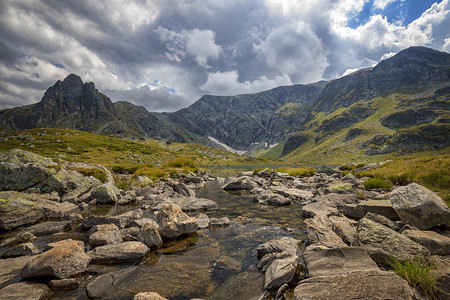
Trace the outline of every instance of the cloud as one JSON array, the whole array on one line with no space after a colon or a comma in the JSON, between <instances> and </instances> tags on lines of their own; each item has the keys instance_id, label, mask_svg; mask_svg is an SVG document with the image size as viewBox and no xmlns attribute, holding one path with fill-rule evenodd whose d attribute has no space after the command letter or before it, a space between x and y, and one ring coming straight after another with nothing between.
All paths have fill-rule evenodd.
<instances>
[{"instance_id":1,"label":"cloud","mask_svg":"<svg viewBox=\"0 0 450 300\"><path fill-rule=\"evenodd\" d=\"M389 5L394 2L400 1L398 0L375 0L373 4L374 7L378 9L383 10ZM405 0L401 0L403 1Z\"/></svg>"}]
</instances>

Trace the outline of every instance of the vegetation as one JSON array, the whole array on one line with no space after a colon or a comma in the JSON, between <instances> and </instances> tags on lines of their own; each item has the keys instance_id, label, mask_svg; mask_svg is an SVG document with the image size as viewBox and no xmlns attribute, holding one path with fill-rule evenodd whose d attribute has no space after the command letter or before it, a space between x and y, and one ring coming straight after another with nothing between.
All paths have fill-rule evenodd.
<instances>
[{"instance_id":1,"label":"vegetation","mask_svg":"<svg viewBox=\"0 0 450 300\"><path fill-rule=\"evenodd\" d=\"M86 176L92 176L96 178L102 182L102 183L106 183L107 181L107 176L106 172L98 168L68 168L74 170Z\"/></svg>"},{"instance_id":2,"label":"vegetation","mask_svg":"<svg viewBox=\"0 0 450 300\"><path fill-rule=\"evenodd\" d=\"M364 184L363 184L366 189L389 189L389 191L392 187L392 183L383 179L378 177L373 177L375 178L371 178L364 182Z\"/></svg>"},{"instance_id":3,"label":"vegetation","mask_svg":"<svg viewBox=\"0 0 450 300\"><path fill-rule=\"evenodd\" d=\"M306 177L313 176L315 173L315 169L311 167L301 167L297 168L287 167L282 167L277 169L278 172L288 173L291 176L301 176Z\"/></svg>"},{"instance_id":4,"label":"vegetation","mask_svg":"<svg viewBox=\"0 0 450 300\"><path fill-rule=\"evenodd\" d=\"M432 271L437 268L434 258L430 256L431 257L417 257L403 261L397 259L392 257L387 261L388 267L394 271L398 275L406 280L419 291L424 295L431 299L436 299L437 287L437 280Z\"/></svg>"}]
</instances>

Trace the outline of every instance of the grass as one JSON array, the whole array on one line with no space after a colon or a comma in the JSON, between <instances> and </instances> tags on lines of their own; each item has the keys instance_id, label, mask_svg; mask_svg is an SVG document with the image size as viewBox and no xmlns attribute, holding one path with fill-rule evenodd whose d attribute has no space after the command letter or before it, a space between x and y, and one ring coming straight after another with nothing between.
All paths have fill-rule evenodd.
<instances>
[{"instance_id":1,"label":"grass","mask_svg":"<svg viewBox=\"0 0 450 300\"><path fill-rule=\"evenodd\" d=\"M70 168L68 169L74 170L86 176L92 176L96 178L102 182L102 183L106 183L107 181L107 174L102 170L98 168Z\"/></svg>"},{"instance_id":2,"label":"grass","mask_svg":"<svg viewBox=\"0 0 450 300\"><path fill-rule=\"evenodd\" d=\"M297 177L295 176L308 177L313 176L315 173L315 169L311 167L301 167L297 168L287 167L281 167L277 169L278 172L287 173L291 176Z\"/></svg>"},{"instance_id":3,"label":"grass","mask_svg":"<svg viewBox=\"0 0 450 300\"><path fill-rule=\"evenodd\" d=\"M392 257L387 261L388 267L394 271L397 275L403 278L409 282L412 286L424 295L431 299L437 299L436 295L438 290L437 285L437 280L432 271L437 268L434 258L432 256L428 257L416 257L403 261L397 259Z\"/></svg>"},{"instance_id":4,"label":"grass","mask_svg":"<svg viewBox=\"0 0 450 300\"><path fill-rule=\"evenodd\" d=\"M392 184L391 182L378 177L373 177L375 178L371 178L364 182L364 184L363 184L366 189L386 189L390 190L392 188Z\"/></svg>"}]
</instances>

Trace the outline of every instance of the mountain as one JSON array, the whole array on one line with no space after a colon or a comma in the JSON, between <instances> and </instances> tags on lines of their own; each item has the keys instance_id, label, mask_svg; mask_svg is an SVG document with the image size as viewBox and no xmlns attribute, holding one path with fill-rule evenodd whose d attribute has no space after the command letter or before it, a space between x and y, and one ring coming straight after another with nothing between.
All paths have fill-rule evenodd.
<instances>
[{"instance_id":1,"label":"mountain","mask_svg":"<svg viewBox=\"0 0 450 300\"><path fill-rule=\"evenodd\" d=\"M98 91L93 83L84 83L79 76L71 74L62 81L58 81L46 91L41 101L35 104L4 110L0 111L0 130L19 130L37 128L63 128L76 129L105 135L135 138L148 137L180 142L187 142L186 133L183 133L173 125L162 120L142 107L125 102L119 102L113 103L109 98Z\"/></svg>"}]
</instances>

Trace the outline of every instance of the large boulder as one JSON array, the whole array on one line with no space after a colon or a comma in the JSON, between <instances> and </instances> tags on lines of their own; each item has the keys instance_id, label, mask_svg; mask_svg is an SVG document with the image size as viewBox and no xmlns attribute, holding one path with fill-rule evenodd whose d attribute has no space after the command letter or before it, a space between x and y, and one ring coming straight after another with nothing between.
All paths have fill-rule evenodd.
<instances>
[{"instance_id":1,"label":"large boulder","mask_svg":"<svg viewBox=\"0 0 450 300\"><path fill-rule=\"evenodd\" d=\"M91 198L97 200L97 203L103 204L108 203L116 203L121 197L119 189L115 186L113 182L107 182L107 183L99 185L92 189L91 194Z\"/></svg>"},{"instance_id":2,"label":"large boulder","mask_svg":"<svg viewBox=\"0 0 450 300\"><path fill-rule=\"evenodd\" d=\"M68 219L71 214L78 214L81 212L79 208L76 204L68 202L61 202L61 203L54 201L46 199L41 199L40 204L43 210L45 218L51 220L57 220Z\"/></svg>"},{"instance_id":3,"label":"large boulder","mask_svg":"<svg viewBox=\"0 0 450 300\"><path fill-rule=\"evenodd\" d=\"M339 212L337 208L332 206L322 204L318 202L313 202L305 205L301 208L303 217L311 218L318 214L324 214L328 216L335 215L339 215Z\"/></svg>"},{"instance_id":4,"label":"large boulder","mask_svg":"<svg viewBox=\"0 0 450 300\"><path fill-rule=\"evenodd\" d=\"M92 259L92 263L105 264L109 264L124 263L140 261L150 250L146 245L140 242L132 241L106 245L97 247L86 254Z\"/></svg>"},{"instance_id":5,"label":"large boulder","mask_svg":"<svg viewBox=\"0 0 450 300\"><path fill-rule=\"evenodd\" d=\"M357 225L356 221L350 219L342 216L329 216L328 218L332 224L332 230L340 237L341 237L344 242L349 245L353 245L355 241L356 237L356 225Z\"/></svg>"},{"instance_id":6,"label":"large boulder","mask_svg":"<svg viewBox=\"0 0 450 300\"><path fill-rule=\"evenodd\" d=\"M174 238L186 234L191 234L195 232L198 228L197 222L195 218L191 218L184 213L178 205L168 203L170 204L165 204L157 214L157 218L160 226L159 230L160 236L168 238Z\"/></svg>"},{"instance_id":7,"label":"large boulder","mask_svg":"<svg viewBox=\"0 0 450 300\"><path fill-rule=\"evenodd\" d=\"M18 282L5 287L0 290L0 299L10 299L33 300L45 300L50 298L54 294L47 285L40 283Z\"/></svg>"},{"instance_id":8,"label":"large boulder","mask_svg":"<svg viewBox=\"0 0 450 300\"><path fill-rule=\"evenodd\" d=\"M10 230L25 225L30 225L43 218L44 214L43 210L38 200L38 198L33 195L29 194L11 191L7 191L5 192L0 192L0 231L5 230Z\"/></svg>"},{"instance_id":9,"label":"large boulder","mask_svg":"<svg viewBox=\"0 0 450 300\"><path fill-rule=\"evenodd\" d=\"M345 204L343 208L343 213L347 216L359 219L364 217L368 212L373 213L384 216L392 220L399 220L399 217L393 207L389 200L367 200L361 202L357 204Z\"/></svg>"},{"instance_id":10,"label":"large boulder","mask_svg":"<svg viewBox=\"0 0 450 300\"><path fill-rule=\"evenodd\" d=\"M268 241L262 244L258 245L257 250L258 257L260 258L267 254L285 252L289 253L293 255L298 255L299 251L300 251L299 246L299 241L295 239L287 237L281 237L283 238Z\"/></svg>"},{"instance_id":11,"label":"large boulder","mask_svg":"<svg viewBox=\"0 0 450 300\"><path fill-rule=\"evenodd\" d=\"M102 225L97 225L93 227L88 231L87 235L90 245L94 247L101 246L109 244L113 244L122 242L122 235L119 229L116 225L112 224L100 224Z\"/></svg>"},{"instance_id":12,"label":"large boulder","mask_svg":"<svg viewBox=\"0 0 450 300\"><path fill-rule=\"evenodd\" d=\"M405 260L411 256L420 255L425 255L429 254L428 250L424 247L401 234L385 226L366 218L362 218L358 222L356 238L356 244L364 248L369 254L373 260L379 264L386 264L388 259L391 257L401 260Z\"/></svg>"},{"instance_id":13,"label":"large boulder","mask_svg":"<svg viewBox=\"0 0 450 300\"><path fill-rule=\"evenodd\" d=\"M392 203L393 208L397 213L403 222L425 230L438 225L450 225L450 210L442 199L438 195L426 188L415 183L413 183L406 186L397 188L392 191L389 197L389 199Z\"/></svg>"},{"instance_id":14,"label":"large boulder","mask_svg":"<svg viewBox=\"0 0 450 300\"><path fill-rule=\"evenodd\" d=\"M306 219L305 221L308 238L310 244L318 246L322 246L330 248L342 247L346 247L347 245L342 239L342 238L333 231L333 225L329 219L325 214L318 214L313 217L315 218Z\"/></svg>"},{"instance_id":15,"label":"large boulder","mask_svg":"<svg viewBox=\"0 0 450 300\"><path fill-rule=\"evenodd\" d=\"M0 259L0 286L4 286L3 285L12 281L19 277L19 273L28 262L30 262L33 257L29 256L19 256L21 257L8 258Z\"/></svg>"},{"instance_id":16,"label":"large boulder","mask_svg":"<svg viewBox=\"0 0 450 300\"><path fill-rule=\"evenodd\" d=\"M227 182L222 186L222 189L227 190L251 190L260 186L249 177L247 176L242 176L240 177L234 178Z\"/></svg>"},{"instance_id":17,"label":"large boulder","mask_svg":"<svg viewBox=\"0 0 450 300\"><path fill-rule=\"evenodd\" d=\"M5 251L1 256L1 258L13 257L29 255L36 255L40 253L40 252L37 248L33 243L24 243L10 248Z\"/></svg>"},{"instance_id":18,"label":"large boulder","mask_svg":"<svg viewBox=\"0 0 450 300\"><path fill-rule=\"evenodd\" d=\"M152 220L150 220L142 226L138 234L138 236L139 240L150 248L154 247L158 247L162 245L163 242L158 230L159 229L159 225L155 222Z\"/></svg>"},{"instance_id":19,"label":"large boulder","mask_svg":"<svg viewBox=\"0 0 450 300\"><path fill-rule=\"evenodd\" d=\"M405 230L401 233L406 236L412 240L420 244L429 250L431 254L438 255L450 255L450 237L443 235L433 231L411 230Z\"/></svg>"},{"instance_id":20,"label":"large boulder","mask_svg":"<svg viewBox=\"0 0 450 300\"><path fill-rule=\"evenodd\" d=\"M80 241L67 240L66 242L60 243L55 247L35 257L21 270L20 275L23 278L47 276L52 276L58 278L67 278L81 273L85 271L91 259L84 253L84 243Z\"/></svg>"}]
</instances>

